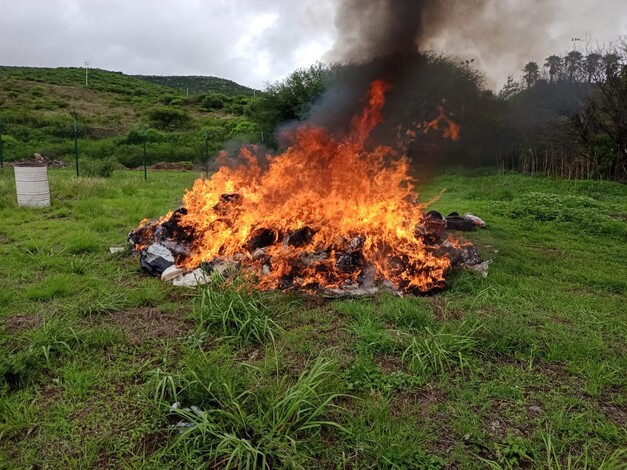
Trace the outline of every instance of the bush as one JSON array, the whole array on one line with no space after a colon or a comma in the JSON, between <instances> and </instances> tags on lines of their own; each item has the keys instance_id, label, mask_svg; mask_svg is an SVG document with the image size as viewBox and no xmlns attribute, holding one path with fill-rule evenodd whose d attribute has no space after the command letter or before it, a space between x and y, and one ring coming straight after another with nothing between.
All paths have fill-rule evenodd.
<instances>
[{"instance_id":1,"label":"bush","mask_svg":"<svg viewBox=\"0 0 627 470\"><path fill-rule=\"evenodd\" d=\"M187 126L190 122L190 118L184 110L166 107L158 107L160 108L155 108L149 111L148 116L154 127L162 129L175 128L182 128Z\"/></svg>"},{"instance_id":2,"label":"bush","mask_svg":"<svg viewBox=\"0 0 627 470\"><path fill-rule=\"evenodd\" d=\"M79 163L79 169L80 173L84 176L97 177L101 177L106 178L111 177L116 167L116 165L114 161L110 159L104 160L87 160Z\"/></svg>"},{"instance_id":3,"label":"bush","mask_svg":"<svg viewBox=\"0 0 627 470\"><path fill-rule=\"evenodd\" d=\"M31 95L35 97L42 97L44 96L44 92L43 88L39 87L33 87L31 90Z\"/></svg>"},{"instance_id":4,"label":"bush","mask_svg":"<svg viewBox=\"0 0 627 470\"><path fill-rule=\"evenodd\" d=\"M216 93L209 93L202 99L200 105L202 109L209 110L218 110L223 108L228 101L228 97L222 94Z\"/></svg>"}]
</instances>

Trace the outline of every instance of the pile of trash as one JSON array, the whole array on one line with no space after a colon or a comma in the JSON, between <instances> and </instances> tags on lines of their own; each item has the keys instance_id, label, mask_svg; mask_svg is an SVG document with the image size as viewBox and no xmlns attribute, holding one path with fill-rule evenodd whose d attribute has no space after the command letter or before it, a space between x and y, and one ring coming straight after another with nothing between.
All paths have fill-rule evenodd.
<instances>
[{"instance_id":1,"label":"pile of trash","mask_svg":"<svg viewBox=\"0 0 627 470\"><path fill-rule=\"evenodd\" d=\"M11 162L5 162L4 165L8 167L19 166L30 166L28 165L37 166L47 166L48 168L59 169L66 168L68 164L64 161L60 160L50 160L38 153L36 153L32 156L19 161Z\"/></svg>"}]
</instances>

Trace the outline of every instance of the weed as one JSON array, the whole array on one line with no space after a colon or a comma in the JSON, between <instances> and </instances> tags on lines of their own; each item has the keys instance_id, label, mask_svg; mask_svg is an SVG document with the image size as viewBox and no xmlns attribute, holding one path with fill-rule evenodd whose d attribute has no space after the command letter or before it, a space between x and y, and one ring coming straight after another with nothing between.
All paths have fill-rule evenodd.
<instances>
[{"instance_id":1,"label":"weed","mask_svg":"<svg viewBox=\"0 0 627 470\"><path fill-rule=\"evenodd\" d=\"M234 284L208 285L200 287L198 297L195 302L194 315L201 323L201 328L218 328L223 337L236 337L245 343L252 342L263 344L267 339L274 343L276 335L281 332L281 328L272 317L281 315L285 310L271 310L268 304L264 301L263 294L249 288L240 281Z\"/></svg>"},{"instance_id":2,"label":"weed","mask_svg":"<svg viewBox=\"0 0 627 470\"><path fill-rule=\"evenodd\" d=\"M368 391L375 390L385 394L390 393L407 390L424 384L423 378L414 376L401 371L397 371L390 374L383 374L378 368L368 361L359 361L344 372L343 377L349 391L358 391L363 390Z\"/></svg>"},{"instance_id":3,"label":"weed","mask_svg":"<svg viewBox=\"0 0 627 470\"><path fill-rule=\"evenodd\" d=\"M21 337L15 338L17 345L11 354L3 356L0 360L0 380L12 386L24 385L40 370L50 365L52 360L58 355L71 351L73 346L81 342L77 333L73 328L60 319L48 320L46 319L41 327L24 333Z\"/></svg>"},{"instance_id":4,"label":"weed","mask_svg":"<svg viewBox=\"0 0 627 470\"><path fill-rule=\"evenodd\" d=\"M466 355L474 350L476 344L476 340L471 331L467 334L457 334L448 332L443 326L438 332L426 327L423 336L413 338L403 353L402 358L414 372L424 377L433 374L445 374L456 362L462 369L469 364ZM476 327L470 329L476 331Z\"/></svg>"},{"instance_id":5,"label":"weed","mask_svg":"<svg viewBox=\"0 0 627 470\"><path fill-rule=\"evenodd\" d=\"M268 466L301 466L307 458L300 449L325 426L343 429L338 422L323 418L330 408L337 407L332 403L339 395L328 389L329 380L333 375L331 362L319 356L300 376L292 385L283 380L266 389L250 389L239 392L234 377L229 374L221 380L214 375L225 373L224 369L213 370L214 380L202 384L208 399L204 403L215 403L209 408L176 409L175 413L191 425L183 429L179 444L199 452L216 465L226 468L264 469ZM196 381L202 380L195 373Z\"/></svg>"}]
</instances>

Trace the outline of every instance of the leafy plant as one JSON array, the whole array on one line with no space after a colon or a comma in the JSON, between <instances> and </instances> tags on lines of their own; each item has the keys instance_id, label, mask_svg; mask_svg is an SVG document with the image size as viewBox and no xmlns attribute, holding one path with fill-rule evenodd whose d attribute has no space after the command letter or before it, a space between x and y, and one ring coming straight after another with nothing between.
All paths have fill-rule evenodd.
<instances>
[{"instance_id":1,"label":"leafy plant","mask_svg":"<svg viewBox=\"0 0 627 470\"><path fill-rule=\"evenodd\" d=\"M414 376L401 371L394 372L390 374L384 374L375 366L368 362L358 362L349 368L344 372L343 377L349 391L358 390L376 390L384 393L388 393L406 390L422 385L425 381L420 377Z\"/></svg>"},{"instance_id":2,"label":"leafy plant","mask_svg":"<svg viewBox=\"0 0 627 470\"><path fill-rule=\"evenodd\" d=\"M319 356L299 377L292 385L281 379L269 389L249 389L240 391L227 370L226 380L216 380L202 384L206 397L213 406L209 408L192 407L175 409L174 413L190 424L184 428L178 442L193 453L198 453L223 468L265 469L269 466L302 466L307 459L300 449L324 427L344 428L338 423L324 417L330 409L337 406L332 403L339 395L329 388L330 380L333 376L333 363ZM194 382L201 380L195 374ZM221 368L213 372L221 374Z\"/></svg>"}]
</instances>

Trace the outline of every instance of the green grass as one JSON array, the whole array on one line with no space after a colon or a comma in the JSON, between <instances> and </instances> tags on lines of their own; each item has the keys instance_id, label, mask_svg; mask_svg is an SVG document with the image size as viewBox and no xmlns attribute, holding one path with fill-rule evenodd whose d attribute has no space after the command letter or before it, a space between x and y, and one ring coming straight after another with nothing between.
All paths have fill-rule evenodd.
<instances>
[{"instance_id":1,"label":"green grass","mask_svg":"<svg viewBox=\"0 0 627 470\"><path fill-rule=\"evenodd\" d=\"M536 179L514 175L494 176L443 175L421 189L424 200L448 188L432 208L445 213L470 211L485 219L489 228L467 235L492 262L487 279L465 272L454 273L446 290L436 296L399 298L389 295L331 302L285 294L255 292L243 284L213 285L196 290L176 288L141 273L137 260L125 254L110 255L108 246L125 244L127 233L144 218L160 216L179 205L183 192L197 176L193 173L153 172L145 183L141 172L115 170L111 178L75 178L70 171L50 171L52 207L36 210L17 207L12 169L0 170L0 444L0 468L59 467L82 468L465 468L612 469L625 468L627 337L625 248L627 240L627 189L609 182Z\"/></svg>"}]
</instances>

